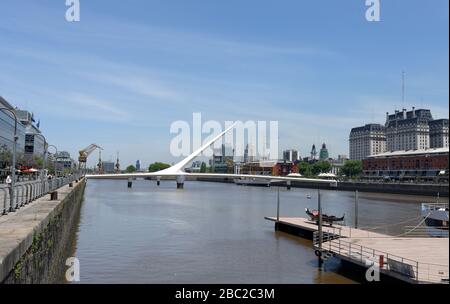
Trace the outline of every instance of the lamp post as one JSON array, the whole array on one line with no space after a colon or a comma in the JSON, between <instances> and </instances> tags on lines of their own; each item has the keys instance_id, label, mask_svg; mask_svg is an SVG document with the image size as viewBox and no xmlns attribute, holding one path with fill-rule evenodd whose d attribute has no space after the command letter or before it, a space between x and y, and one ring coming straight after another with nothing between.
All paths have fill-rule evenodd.
<instances>
[{"instance_id":1,"label":"lamp post","mask_svg":"<svg viewBox=\"0 0 450 304\"><path fill-rule=\"evenodd\" d=\"M10 212L14 212L14 210L13 206L15 197L14 196L15 179L16 163L16 149L18 137L17 134L17 125L18 121L17 116L14 110L7 108L1 107L0 110L2 111L6 111L10 112L13 116L15 121L14 129L13 146L12 158L11 171L11 176L10 197L10 206L9 210ZM5 214L6 210L4 210Z\"/></svg>"},{"instance_id":2,"label":"lamp post","mask_svg":"<svg viewBox=\"0 0 450 304\"><path fill-rule=\"evenodd\" d=\"M48 148L53 147L55 150L56 151L55 154L54 166L55 176L57 176L56 164L58 159L58 150L56 146L54 145L48 145L48 146L47 151L48 149Z\"/></svg>"},{"instance_id":3,"label":"lamp post","mask_svg":"<svg viewBox=\"0 0 450 304\"><path fill-rule=\"evenodd\" d=\"M47 149L48 149L46 137L45 139L45 136L40 133L33 133L29 135L37 136L41 136L43 138L44 142L44 150L43 157L44 155L43 164L43 170L45 170L46 166ZM43 180L43 175L42 178Z\"/></svg>"}]
</instances>

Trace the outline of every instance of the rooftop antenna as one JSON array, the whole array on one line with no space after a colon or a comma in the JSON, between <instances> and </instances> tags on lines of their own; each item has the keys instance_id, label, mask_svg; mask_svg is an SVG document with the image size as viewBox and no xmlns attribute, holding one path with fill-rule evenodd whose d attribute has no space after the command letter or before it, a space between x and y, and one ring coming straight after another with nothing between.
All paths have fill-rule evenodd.
<instances>
[{"instance_id":1,"label":"rooftop antenna","mask_svg":"<svg viewBox=\"0 0 450 304\"><path fill-rule=\"evenodd\" d=\"M405 71L402 71L402 110L405 106L404 104L405 102Z\"/></svg>"}]
</instances>

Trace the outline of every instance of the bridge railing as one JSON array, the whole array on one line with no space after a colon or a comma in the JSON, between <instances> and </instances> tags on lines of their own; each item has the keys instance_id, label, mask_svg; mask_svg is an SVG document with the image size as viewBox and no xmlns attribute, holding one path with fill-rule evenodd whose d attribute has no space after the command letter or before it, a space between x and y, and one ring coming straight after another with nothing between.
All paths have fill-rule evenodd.
<instances>
[{"instance_id":1,"label":"bridge railing","mask_svg":"<svg viewBox=\"0 0 450 304\"><path fill-rule=\"evenodd\" d=\"M76 174L65 177L59 177L50 179L29 181L25 182L20 182L16 184L13 190L14 192L14 200L12 203L10 197L11 188L4 184L0 186L0 216L8 214L11 210L16 210L47 194L54 192L57 189L63 186L80 179L83 176L80 174Z\"/></svg>"}]
</instances>

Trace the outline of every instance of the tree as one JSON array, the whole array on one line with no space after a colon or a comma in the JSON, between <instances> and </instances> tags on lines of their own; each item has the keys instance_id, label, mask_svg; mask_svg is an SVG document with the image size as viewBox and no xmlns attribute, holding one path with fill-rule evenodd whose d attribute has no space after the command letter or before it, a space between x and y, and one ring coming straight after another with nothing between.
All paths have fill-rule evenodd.
<instances>
[{"instance_id":1,"label":"tree","mask_svg":"<svg viewBox=\"0 0 450 304\"><path fill-rule=\"evenodd\" d=\"M362 161L358 160L347 160L341 170L344 175L351 178L356 177L362 173Z\"/></svg>"},{"instance_id":2,"label":"tree","mask_svg":"<svg viewBox=\"0 0 450 304\"><path fill-rule=\"evenodd\" d=\"M306 176L311 176L311 165L307 162L301 162L297 164L299 171L299 172L301 175Z\"/></svg>"},{"instance_id":3,"label":"tree","mask_svg":"<svg viewBox=\"0 0 450 304\"><path fill-rule=\"evenodd\" d=\"M2 145L0 148L0 163L2 163L6 166L9 166L10 162L11 162L12 154L11 152L6 145Z\"/></svg>"},{"instance_id":4,"label":"tree","mask_svg":"<svg viewBox=\"0 0 450 304\"><path fill-rule=\"evenodd\" d=\"M321 173L326 173L330 172L331 168L331 164L327 161L319 161L315 163L312 166L311 170L313 175L317 175Z\"/></svg>"},{"instance_id":5,"label":"tree","mask_svg":"<svg viewBox=\"0 0 450 304\"><path fill-rule=\"evenodd\" d=\"M201 165L200 169L200 173L206 173L207 171L207 167L205 162L202 162Z\"/></svg>"},{"instance_id":6,"label":"tree","mask_svg":"<svg viewBox=\"0 0 450 304\"><path fill-rule=\"evenodd\" d=\"M159 162L155 162L149 166L149 172L155 172L166 169L170 167L170 165L165 163Z\"/></svg>"},{"instance_id":7,"label":"tree","mask_svg":"<svg viewBox=\"0 0 450 304\"><path fill-rule=\"evenodd\" d=\"M127 172L125 173L132 173L136 172L136 167L132 165L131 165L127 167L125 171Z\"/></svg>"}]
</instances>

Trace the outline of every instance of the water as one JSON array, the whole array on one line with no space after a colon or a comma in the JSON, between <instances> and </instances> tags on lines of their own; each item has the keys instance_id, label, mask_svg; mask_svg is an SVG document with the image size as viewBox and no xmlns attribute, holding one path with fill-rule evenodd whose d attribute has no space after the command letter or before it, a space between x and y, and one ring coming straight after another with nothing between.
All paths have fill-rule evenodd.
<instances>
[{"instance_id":1,"label":"water","mask_svg":"<svg viewBox=\"0 0 450 304\"><path fill-rule=\"evenodd\" d=\"M327 263L326 269L321 271L317 267L317 260L311 247L311 242L279 232L274 232L274 223L263 220L265 216L276 216L276 188L243 187L232 184L197 182L186 182L184 190L175 190L175 182L163 182L159 188L155 182L139 180L133 182L133 189L126 189L126 181L102 180L89 180L86 187L85 200L81 208L80 221L73 241L74 247L73 255L80 259L81 273L81 283L353 283L351 279L340 275L339 262ZM359 226L375 226L394 223L413 218L417 219L405 225L417 224L420 213L420 199L398 195L368 194L360 193L359 206ZM317 203L317 190L305 189L293 189L289 191L282 189L281 194L281 216L305 216L304 207L315 208ZM354 192L321 191L324 212L340 216L345 212L347 224L353 222ZM398 234L404 232L402 227L390 226L387 233ZM307 199L309 193L313 198Z\"/></svg>"}]
</instances>

